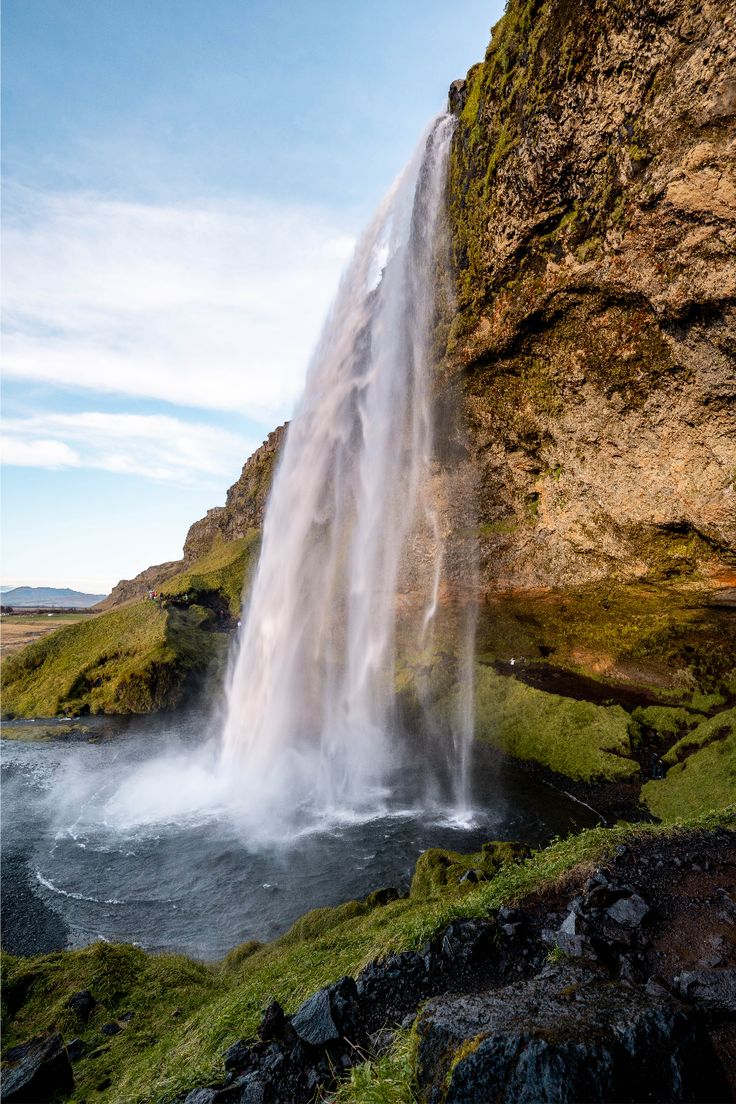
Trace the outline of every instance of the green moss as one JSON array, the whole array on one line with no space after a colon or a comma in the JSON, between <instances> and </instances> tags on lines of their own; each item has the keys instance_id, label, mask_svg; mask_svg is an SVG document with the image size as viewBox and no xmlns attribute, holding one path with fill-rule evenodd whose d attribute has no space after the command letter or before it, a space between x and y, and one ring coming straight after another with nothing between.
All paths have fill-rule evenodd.
<instances>
[{"instance_id":1,"label":"green moss","mask_svg":"<svg viewBox=\"0 0 736 1104\"><path fill-rule=\"evenodd\" d=\"M50 634L7 659L1 668L4 713L19 716L49 716L81 713L141 713L170 708L182 701L200 682L221 651L225 640L205 630L209 612L196 606L186 610L164 610L150 601L140 601Z\"/></svg>"},{"instance_id":2,"label":"green moss","mask_svg":"<svg viewBox=\"0 0 736 1104\"><path fill-rule=\"evenodd\" d=\"M347 973L355 974L366 962L391 952L420 947L456 917L482 916L501 905L518 903L527 895L554 884L582 863L582 871L615 851L620 843L685 829L651 825L619 825L612 829L592 829L534 852L526 861L504 864L490 881L477 884L468 894L397 899L354 916L337 909L334 918L297 936L294 931L277 941L229 957L220 964L204 965L177 955L147 955L138 948L100 943L84 949L19 960L3 954L3 990L7 1014L2 1045L9 1047L55 1024L66 1037L81 1037L88 1052L75 1066L76 1085L71 1104L97 1098L111 1104L168 1104L178 1093L222 1077L222 1052L238 1038L253 1032L267 1003L276 998L291 1012L309 993ZM66 1006L69 997L81 988L89 988L102 1004L86 1026ZM689 830L706 830L736 823L733 809L693 820ZM107 1041L100 1034L101 1024L130 1011L135 1015L119 1034ZM368 1083L380 1084L380 1072L374 1068ZM96 1091L109 1077L110 1087Z\"/></svg>"},{"instance_id":3,"label":"green moss","mask_svg":"<svg viewBox=\"0 0 736 1104\"><path fill-rule=\"evenodd\" d=\"M619 706L602 706L536 690L512 678L498 675L487 667L476 666L476 737L517 758L538 762L571 778L587 781L630 778L638 772L638 765L632 760L628 731L628 714Z\"/></svg>"},{"instance_id":4,"label":"green moss","mask_svg":"<svg viewBox=\"0 0 736 1104\"><path fill-rule=\"evenodd\" d=\"M716 742L730 739L736 731L736 709L732 709L721 712L710 718L701 718L698 724L669 749L663 758L665 763L674 764L682 762L698 751Z\"/></svg>"},{"instance_id":5,"label":"green moss","mask_svg":"<svg viewBox=\"0 0 736 1104\"><path fill-rule=\"evenodd\" d=\"M705 693L697 689L690 697L689 704L691 709L706 712L716 709L722 706L726 703L726 699L722 693Z\"/></svg>"},{"instance_id":6,"label":"green moss","mask_svg":"<svg viewBox=\"0 0 736 1104\"><path fill-rule=\"evenodd\" d=\"M708 810L721 808L731 803L736 795L736 708L704 721L671 748L664 758L665 763L672 764L664 779L649 782L642 788L641 799L653 814L666 821L679 821Z\"/></svg>"},{"instance_id":7,"label":"green moss","mask_svg":"<svg viewBox=\"0 0 736 1104\"><path fill-rule=\"evenodd\" d=\"M676 739L705 719L702 714L692 713L682 707L650 706L636 709L632 712L629 727L629 734L632 746L637 751L657 747L666 742Z\"/></svg>"},{"instance_id":8,"label":"green moss","mask_svg":"<svg viewBox=\"0 0 736 1104\"><path fill-rule=\"evenodd\" d=\"M505 535L515 533L519 527L519 522L515 515L510 515L494 521L481 524L477 527L478 535L483 536Z\"/></svg>"},{"instance_id":9,"label":"green moss","mask_svg":"<svg viewBox=\"0 0 736 1104\"><path fill-rule=\"evenodd\" d=\"M174 596L189 593L196 601L203 597L205 604L213 598L222 600L231 615L236 616L240 613L243 588L259 552L260 532L253 528L244 538L228 542L219 537L207 552L181 572L165 582L160 589L164 596Z\"/></svg>"},{"instance_id":10,"label":"green moss","mask_svg":"<svg viewBox=\"0 0 736 1104\"><path fill-rule=\"evenodd\" d=\"M699 605L691 590L680 590L670 584L617 586L611 583L549 593L490 597L478 612L478 654L483 660L521 658L539 665L549 663L612 685L612 696L620 683L647 688L668 704L682 705L692 712L707 712L725 703L736 662L736 642L728 627L728 613L705 604Z\"/></svg>"},{"instance_id":11,"label":"green moss","mask_svg":"<svg viewBox=\"0 0 736 1104\"><path fill-rule=\"evenodd\" d=\"M506 864L519 860L529 854L525 845L504 841L496 841L484 845L481 851L470 855L465 855L449 850L434 848L428 849L418 857L410 890L410 898L417 900L445 897L450 893L469 891L477 881L489 880ZM462 881L471 871L473 880Z\"/></svg>"}]
</instances>

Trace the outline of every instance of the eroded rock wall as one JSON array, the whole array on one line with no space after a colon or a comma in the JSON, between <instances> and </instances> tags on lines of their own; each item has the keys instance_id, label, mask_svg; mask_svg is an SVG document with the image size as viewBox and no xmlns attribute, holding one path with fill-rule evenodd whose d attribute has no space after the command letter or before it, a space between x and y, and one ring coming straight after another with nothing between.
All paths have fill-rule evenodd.
<instances>
[{"instance_id":1,"label":"eroded rock wall","mask_svg":"<svg viewBox=\"0 0 736 1104\"><path fill-rule=\"evenodd\" d=\"M727 0L693 4L685 0L512 0L483 61L451 89L451 104L459 118L451 162L449 198L458 291L446 354L451 386L463 385L471 464L479 481L478 510L483 583L489 588L563 586L600 579L673 579L725 582L733 575L736 538L736 134L736 14Z\"/></svg>"}]
</instances>

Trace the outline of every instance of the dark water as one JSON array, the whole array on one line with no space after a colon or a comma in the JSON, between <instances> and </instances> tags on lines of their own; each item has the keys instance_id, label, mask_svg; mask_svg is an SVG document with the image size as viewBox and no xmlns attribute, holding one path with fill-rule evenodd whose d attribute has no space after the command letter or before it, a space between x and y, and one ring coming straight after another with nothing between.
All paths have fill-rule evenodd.
<instances>
[{"instance_id":1,"label":"dark water","mask_svg":"<svg viewBox=\"0 0 736 1104\"><path fill-rule=\"evenodd\" d=\"M459 822L440 792L429 801L421 774L431 766L413 757L411 769L397 772L392 791L373 818L336 816L316 830L274 841L267 824L256 832L231 808L200 796L209 784L204 720L194 715L163 722L146 718L136 722L93 721L85 735L45 742L2 741L3 945L13 953L30 954L66 946L79 947L99 939L134 942L148 949L171 949L214 960L244 940L274 938L311 907L334 905L384 886L407 888L417 856L431 846L472 852L489 839L513 839L535 844L593 823L590 811L478 747L474 752L472 821Z\"/></svg>"}]
</instances>

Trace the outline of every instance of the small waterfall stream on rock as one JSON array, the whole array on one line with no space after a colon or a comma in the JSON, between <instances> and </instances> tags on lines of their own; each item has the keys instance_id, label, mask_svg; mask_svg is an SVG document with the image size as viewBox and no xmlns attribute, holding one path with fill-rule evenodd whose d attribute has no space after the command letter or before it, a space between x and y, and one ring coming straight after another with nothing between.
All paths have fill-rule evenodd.
<instances>
[{"instance_id":1,"label":"small waterfall stream on rock","mask_svg":"<svg viewBox=\"0 0 736 1104\"><path fill-rule=\"evenodd\" d=\"M230 677L223 754L225 768L239 777L252 813L298 819L368 813L378 808L398 752L394 740L394 661L397 588L410 537L420 528L429 531L431 554L419 581L421 633L426 637L438 605L443 546L431 490L434 435L431 382L438 274L438 241L444 218L447 164L454 119L445 114L434 121L412 162L396 183L366 231L345 274L309 370L304 395L289 428L268 507L261 551ZM472 734L472 708L464 701L455 731L457 773L467 772L467 747ZM467 779L456 778L458 802L467 811Z\"/></svg>"}]
</instances>

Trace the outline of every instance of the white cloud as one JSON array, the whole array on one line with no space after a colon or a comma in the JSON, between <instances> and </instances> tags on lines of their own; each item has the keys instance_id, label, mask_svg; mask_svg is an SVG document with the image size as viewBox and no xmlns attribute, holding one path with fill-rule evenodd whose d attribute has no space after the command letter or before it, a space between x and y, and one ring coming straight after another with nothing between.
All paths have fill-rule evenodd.
<instances>
[{"instance_id":1,"label":"white cloud","mask_svg":"<svg viewBox=\"0 0 736 1104\"><path fill-rule=\"evenodd\" d=\"M4 419L3 458L5 464L49 468L75 466L143 476L159 480L187 482L206 476L232 476L257 443L216 427L161 415L138 415L89 412L73 414L44 414L27 418Z\"/></svg>"},{"instance_id":2,"label":"white cloud","mask_svg":"<svg viewBox=\"0 0 736 1104\"><path fill-rule=\"evenodd\" d=\"M0 453L3 464L55 469L80 466L79 454L63 442L41 438L36 438L31 435L24 439L20 437L4 436L0 444Z\"/></svg>"},{"instance_id":3,"label":"white cloud","mask_svg":"<svg viewBox=\"0 0 736 1104\"><path fill-rule=\"evenodd\" d=\"M158 206L115 201L95 194L50 195L6 184L4 242L4 363L6 376L101 391L154 398L205 408L239 410L268 427L287 416L301 388L307 363L353 241L321 211L261 202Z\"/></svg>"}]
</instances>

